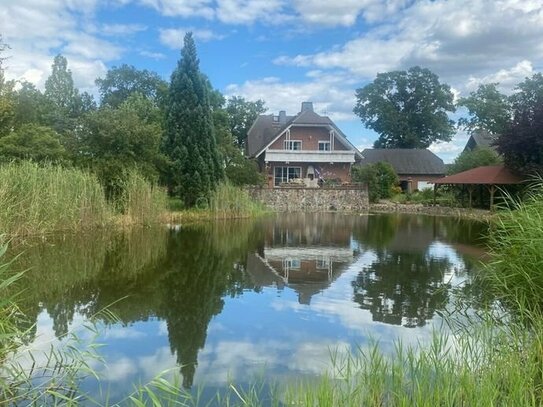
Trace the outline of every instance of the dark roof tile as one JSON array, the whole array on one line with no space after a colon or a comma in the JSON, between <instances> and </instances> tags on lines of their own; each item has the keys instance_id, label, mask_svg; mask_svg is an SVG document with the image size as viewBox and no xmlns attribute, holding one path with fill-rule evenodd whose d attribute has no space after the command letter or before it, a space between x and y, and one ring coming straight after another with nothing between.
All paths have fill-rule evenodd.
<instances>
[{"instance_id":1,"label":"dark roof tile","mask_svg":"<svg viewBox=\"0 0 543 407\"><path fill-rule=\"evenodd\" d=\"M362 151L363 158L360 165L369 164L373 164L379 162L388 162L394 169L398 175L441 175L445 174L445 166L442 160L429 150L425 149L366 149Z\"/></svg>"}]
</instances>

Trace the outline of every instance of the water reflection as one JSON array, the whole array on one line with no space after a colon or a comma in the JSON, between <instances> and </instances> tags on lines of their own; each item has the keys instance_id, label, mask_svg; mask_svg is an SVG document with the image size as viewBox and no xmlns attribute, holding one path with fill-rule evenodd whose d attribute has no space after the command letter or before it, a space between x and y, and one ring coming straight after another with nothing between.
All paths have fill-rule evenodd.
<instances>
[{"instance_id":1,"label":"water reflection","mask_svg":"<svg viewBox=\"0 0 543 407\"><path fill-rule=\"evenodd\" d=\"M476 261L474 256L482 253L478 240L482 231L482 225L443 218L398 215L354 216L311 214L283 214L276 217L253 221L214 223L171 231L164 228L102 233L96 236L63 236L25 248L24 255L17 259L16 268L29 269L24 278L25 294L21 306L38 329L50 323L55 336L60 338L68 332L75 318L85 320L107 307L121 322L102 320L106 330L101 339L107 346L103 349L112 366L124 366L116 380L112 369L107 376L113 381L123 379L126 390L144 374L155 374L170 363L177 363L187 388L199 381L207 382L217 376L224 381L232 369L242 376L252 372L255 365L263 362L274 376L322 371L322 360L327 358L329 346L340 344L343 348L366 341L367 329L389 341L404 334L404 327L419 328L418 335L428 335L422 328L434 319L437 311L447 306L453 285L466 278ZM37 341L35 328L29 331L28 342ZM411 338L413 330L405 330Z\"/></svg>"}]
</instances>

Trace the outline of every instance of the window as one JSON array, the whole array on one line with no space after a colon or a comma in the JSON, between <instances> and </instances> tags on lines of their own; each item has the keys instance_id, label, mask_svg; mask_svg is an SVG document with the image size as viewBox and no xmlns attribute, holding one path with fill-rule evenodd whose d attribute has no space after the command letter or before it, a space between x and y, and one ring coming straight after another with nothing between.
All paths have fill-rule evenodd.
<instances>
[{"instance_id":1,"label":"window","mask_svg":"<svg viewBox=\"0 0 543 407\"><path fill-rule=\"evenodd\" d=\"M330 151L330 142L328 141L319 141L319 151Z\"/></svg>"},{"instance_id":2,"label":"window","mask_svg":"<svg viewBox=\"0 0 543 407\"><path fill-rule=\"evenodd\" d=\"M297 140L285 140L284 143L284 149L287 150L301 150L302 144L302 142Z\"/></svg>"},{"instance_id":3,"label":"window","mask_svg":"<svg viewBox=\"0 0 543 407\"><path fill-rule=\"evenodd\" d=\"M286 183L293 179L301 178L301 167L275 167L274 172L274 186L278 186L282 183Z\"/></svg>"}]
</instances>

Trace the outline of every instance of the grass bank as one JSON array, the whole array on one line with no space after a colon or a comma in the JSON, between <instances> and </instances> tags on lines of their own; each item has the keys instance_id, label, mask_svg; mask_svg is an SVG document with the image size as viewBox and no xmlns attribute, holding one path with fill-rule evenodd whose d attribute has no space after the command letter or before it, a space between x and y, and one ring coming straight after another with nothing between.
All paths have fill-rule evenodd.
<instances>
[{"instance_id":1,"label":"grass bank","mask_svg":"<svg viewBox=\"0 0 543 407\"><path fill-rule=\"evenodd\" d=\"M255 217L266 213L266 209L260 204L254 201L245 190L227 183L223 183L218 185L216 189L212 194L209 199L203 199L199 200L195 208L184 209L180 201L176 199L170 201L170 210L165 216L164 221L170 224L180 224L210 220L229 219L237 219Z\"/></svg>"},{"instance_id":2,"label":"grass bank","mask_svg":"<svg viewBox=\"0 0 543 407\"><path fill-rule=\"evenodd\" d=\"M0 166L0 232L10 236L19 236L43 234L61 231L77 231L121 224L147 224L158 222L166 209L166 192L152 185L135 171L127 173L123 185L123 192L115 202L106 201L104 190L95 175L77 168L71 168L50 164L39 164L28 161L6 163Z\"/></svg>"}]
</instances>

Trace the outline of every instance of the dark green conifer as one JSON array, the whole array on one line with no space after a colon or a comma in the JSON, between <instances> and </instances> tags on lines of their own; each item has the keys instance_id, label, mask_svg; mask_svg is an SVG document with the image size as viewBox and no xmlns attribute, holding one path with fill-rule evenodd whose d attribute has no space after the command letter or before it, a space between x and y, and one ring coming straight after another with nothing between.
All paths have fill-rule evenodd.
<instances>
[{"instance_id":1,"label":"dark green conifer","mask_svg":"<svg viewBox=\"0 0 543 407\"><path fill-rule=\"evenodd\" d=\"M208 88L205 78L199 70L199 62L194 41L191 33L186 33L184 40L184 46L181 52L181 58L171 78L166 113L166 128L163 149L170 162L168 185L170 193L181 197L187 206L193 206L202 198L207 198L221 178L223 173L214 136L212 110L209 101Z\"/></svg>"}]
</instances>

